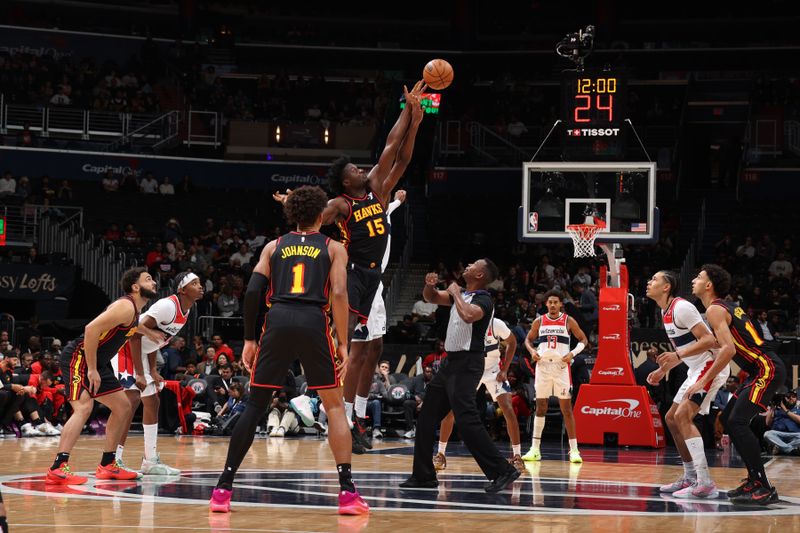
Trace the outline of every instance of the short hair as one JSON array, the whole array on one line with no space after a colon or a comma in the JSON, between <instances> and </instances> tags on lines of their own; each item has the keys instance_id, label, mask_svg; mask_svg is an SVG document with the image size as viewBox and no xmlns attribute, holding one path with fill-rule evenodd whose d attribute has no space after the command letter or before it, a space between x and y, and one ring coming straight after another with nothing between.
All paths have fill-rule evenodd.
<instances>
[{"instance_id":1,"label":"short hair","mask_svg":"<svg viewBox=\"0 0 800 533\"><path fill-rule=\"evenodd\" d=\"M290 223L303 227L307 227L314 224L327 205L328 199L327 195L319 186L301 186L289 194L284 207L284 211L287 218Z\"/></svg>"},{"instance_id":2,"label":"short hair","mask_svg":"<svg viewBox=\"0 0 800 533\"><path fill-rule=\"evenodd\" d=\"M232 391L236 391L241 395L245 394L244 393L244 388L241 383L235 382L230 385L230 390Z\"/></svg>"},{"instance_id":3,"label":"short hair","mask_svg":"<svg viewBox=\"0 0 800 533\"><path fill-rule=\"evenodd\" d=\"M487 285L493 282L499 277L499 270L497 266L490 258L484 257L483 260L485 264L485 271L487 275Z\"/></svg>"},{"instance_id":4,"label":"short hair","mask_svg":"<svg viewBox=\"0 0 800 533\"><path fill-rule=\"evenodd\" d=\"M381 360L380 362L379 360L378 366L379 366L385 363L391 367L391 363L387 360Z\"/></svg>"},{"instance_id":5,"label":"short hair","mask_svg":"<svg viewBox=\"0 0 800 533\"><path fill-rule=\"evenodd\" d=\"M343 191L343 173L346 166L351 163L351 159L348 156L344 155L333 161L326 174L331 191L337 194L341 194Z\"/></svg>"},{"instance_id":6,"label":"short hair","mask_svg":"<svg viewBox=\"0 0 800 533\"><path fill-rule=\"evenodd\" d=\"M219 368L220 371L227 369L233 371L233 368L231 364L230 363L226 363L222 365Z\"/></svg>"},{"instance_id":7,"label":"short hair","mask_svg":"<svg viewBox=\"0 0 800 533\"><path fill-rule=\"evenodd\" d=\"M40 376L40 383L41 383L47 380L53 380L53 376L51 372L47 370L43 370Z\"/></svg>"},{"instance_id":8,"label":"short hair","mask_svg":"<svg viewBox=\"0 0 800 533\"><path fill-rule=\"evenodd\" d=\"M125 294L131 294L133 291L132 286L137 283L141 274L147 272L146 268L137 266L130 268L123 273L120 282L120 286Z\"/></svg>"},{"instance_id":9,"label":"short hair","mask_svg":"<svg viewBox=\"0 0 800 533\"><path fill-rule=\"evenodd\" d=\"M555 297L559 299L559 301L563 301L563 295L561 291L556 289L552 289L550 290L544 294L544 300L546 301L551 297Z\"/></svg>"},{"instance_id":10,"label":"short hair","mask_svg":"<svg viewBox=\"0 0 800 533\"><path fill-rule=\"evenodd\" d=\"M718 297L723 297L727 295L731 286L731 276L725 269L718 265L714 264L703 264L700 271L705 271L713 286L714 292Z\"/></svg>"},{"instance_id":11,"label":"short hair","mask_svg":"<svg viewBox=\"0 0 800 533\"><path fill-rule=\"evenodd\" d=\"M669 296L676 296L678 293L680 287L678 275L676 272L669 270L662 270L660 272L666 281L670 286Z\"/></svg>"}]
</instances>

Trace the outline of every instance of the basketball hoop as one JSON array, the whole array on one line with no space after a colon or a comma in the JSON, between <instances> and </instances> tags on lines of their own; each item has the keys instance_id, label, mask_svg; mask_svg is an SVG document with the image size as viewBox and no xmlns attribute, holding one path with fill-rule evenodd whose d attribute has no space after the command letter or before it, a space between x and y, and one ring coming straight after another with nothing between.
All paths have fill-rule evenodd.
<instances>
[{"instance_id":1,"label":"basketball hoop","mask_svg":"<svg viewBox=\"0 0 800 533\"><path fill-rule=\"evenodd\" d=\"M576 224L568 225L566 228L572 239L574 247L574 257L595 257L594 244L597 233L606 226L601 221L600 224Z\"/></svg>"}]
</instances>

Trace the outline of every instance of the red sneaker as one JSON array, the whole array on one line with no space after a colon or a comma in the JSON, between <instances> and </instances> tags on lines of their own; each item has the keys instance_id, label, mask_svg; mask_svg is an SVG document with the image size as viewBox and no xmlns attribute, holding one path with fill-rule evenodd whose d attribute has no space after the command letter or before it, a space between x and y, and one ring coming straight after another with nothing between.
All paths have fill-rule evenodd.
<instances>
[{"instance_id":1,"label":"red sneaker","mask_svg":"<svg viewBox=\"0 0 800 533\"><path fill-rule=\"evenodd\" d=\"M134 480L138 478L138 473L133 471L127 470L121 467L117 461L116 461L106 466L98 465L96 472L96 476L98 479L111 480Z\"/></svg>"},{"instance_id":2,"label":"red sneaker","mask_svg":"<svg viewBox=\"0 0 800 533\"><path fill-rule=\"evenodd\" d=\"M45 483L52 485L78 485L86 483L89 479L86 477L77 475L72 473L70 467L67 463L63 463L61 466L55 469L49 469L46 475Z\"/></svg>"}]
</instances>

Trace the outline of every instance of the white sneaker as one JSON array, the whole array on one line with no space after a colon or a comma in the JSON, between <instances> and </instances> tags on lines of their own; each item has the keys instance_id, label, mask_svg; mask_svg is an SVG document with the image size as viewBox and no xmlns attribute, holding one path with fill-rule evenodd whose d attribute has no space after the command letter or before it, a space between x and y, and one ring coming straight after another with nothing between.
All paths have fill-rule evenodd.
<instances>
[{"instance_id":1,"label":"white sneaker","mask_svg":"<svg viewBox=\"0 0 800 533\"><path fill-rule=\"evenodd\" d=\"M50 436L57 436L62 433L54 427L51 423L46 421L38 426L36 429L45 435Z\"/></svg>"},{"instance_id":2,"label":"white sneaker","mask_svg":"<svg viewBox=\"0 0 800 533\"><path fill-rule=\"evenodd\" d=\"M277 436L278 427L271 427L273 428L269 429L268 434L270 437L274 437Z\"/></svg>"},{"instance_id":3,"label":"white sneaker","mask_svg":"<svg viewBox=\"0 0 800 533\"><path fill-rule=\"evenodd\" d=\"M63 425L59 423L55 426L54 427L59 433L63 432Z\"/></svg>"},{"instance_id":4,"label":"white sneaker","mask_svg":"<svg viewBox=\"0 0 800 533\"><path fill-rule=\"evenodd\" d=\"M21 436L26 437L33 437L44 436L44 433L35 428L29 423L25 423L20 429L21 433Z\"/></svg>"},{"instance_id":5,"label":"white sneaker","mask_svg":"<svg viewBox=\"0 0 800 533\"><path fill-rule=\"evenodd\" d=\"M285 428L284 428L281 426L279 426L275 434L276 437L284 437L286 432Z\"/></svg>"},{"instance_id":6,"label":"white sneaker","mask_svg":"<svg viewBox=\"0 0 800 533\"><path fill-rule=\"evenodd\" d=\"M683 499L688 499L693 497L693 491L695 491L698 483L697 480L693 480L691 485L676 491L672 493L672 497Z\"/></svg>"},{"instance_id":7,"label":"white sneaker","mask_svg":"<svg viewBox=\"0 0 800 533\"><path fill-rule=\"evenodd\" d=\"M411 430L406 431L403 436L403 437L407 439L411 439L415 438L415 433L416 435L415 429L411 429Z\"/></svg>"},{"instance_id":8,"label":"white sneaker","mask_svg":"<svg viewBox=\"0 0 800 533\"><path fill-rule=\"evenodd\" d=\"M143 475L177 476L181 474L181 470L169 466L161 462L160 458L160 454L156 454L153 460L149 461L143 458L141 469Z\"/></svg>"},{"instance_id":9,"label":"white sneaker","mask_svg":"<svg viewBox=\"0 0 800 533\"><path fill-rule=\"evenodd\" d=\"M383 435L380 429L381 428L373 428L372 434L372 438L375 439L382 439L383 437Z\"/></svg>"}]
</instances>

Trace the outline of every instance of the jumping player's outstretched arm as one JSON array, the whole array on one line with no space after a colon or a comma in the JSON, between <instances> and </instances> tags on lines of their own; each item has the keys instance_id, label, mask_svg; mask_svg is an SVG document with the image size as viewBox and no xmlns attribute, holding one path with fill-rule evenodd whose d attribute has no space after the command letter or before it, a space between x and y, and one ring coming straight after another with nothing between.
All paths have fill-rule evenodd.
<instances>
[{"instance_id":1,"label":"jumping player's outstretched arm","mask_svg":"<svg viewBox=\"0 0 800 533\"><path fill-rule=\"evenodd\" d=\"M404 93L406 100L406 105L401 113L392 129L387 137L386 144L377 163L370 171L368 175L370 189L378 195L384 206L392 188L385 189L384 184L393 165L411 123L412 109L420 106L421 94L427 87L421 79L414 86L410 93L404 85ZM399 179L399 175L394 183Z\"/></svg>"},{"instance_id":2,"label":"jumping player's outstretched arm","mask_svg":"<svg viewBox=\"0 0 800 533\"><path fill-rule=\"evenodd\" d=\"M411 122L401 142L400 148L389 172L380 189L379 199L383 205L387 204L392 190L393 190L406 170L412 158L417 132L424 116L424 112L418 100L411 98L405 109L412 108L411 115Z\"/></svg>"},{"instance_id":3,"label":"jumping player's outstretched arm","mask_svg":"<svg viewBox=\"0 0 800 533\"><path fill-rule=\"evenodd\" d=\"M707 319L713 330L720 347L712 365L706 373L693 385L687 390L685 398L688 398L704 389L704 387L720 373L730 363L736 352L733 336L731 334L729 326L730 316L726 309L718 305L712 305L707 308L706 315Z\"/></svg>"},{"instance_id":4,"label":"jumping player's outstretched arm","mask_svg":"<svg viewBox=\"0 0 800 533\"><path fill-rule=\"evenodd\" d=\"M261 296L267 285L268 279L271 273L270 268L270 259L276 248L277 241L273 240L268 243L262 251L258 262L254 268L248 284L244 299L243 311L244 331L244 345L242 353L242 361L246 369L251 372L257 349L256 336L256 324Z\"/></svg>"},{"instance_id":5,"label":"jumping player's outstretched arm","mask_svg":"<svg viewBox=\"0 0 800 533\"><path fill-rule=\"evenodd\" d=\"M331 284L331 309L337 338L338 372L342 379L346 372L348 359L348 338L349 302L347 288L347 273L346 268L348 257L347 251L341 243L331 240L328 245L329 254L331 258L330 280Z\"/></svg>"},{"instance_id":6,"label":"jumping player's outstretched arm","mask_svg":"<svg viewBox=\"0 0 800 533\"><path fill-rule=\"evenodd\" d=\"M329 225L334 223L343 218L347 217L349 208L345 199L340 197L330 199L322 214L322 225ZM273 193L273 199L284 205L292 189L287 189L285 193L281 193L277 191Z\"/></svg>"},{"instance_id":7,"label":"jumping player's outstretched arm","mask_svg":"<svg viewBox=\"0 0 800 533\"><path fill-rule=\"evenodd\" d=\"M582 352L582 351L590 346L589 342L586 336L575 319L570 316L567 321L568 330L578 341L578 343L573 350L572 350L563 357L563 362L568 363L576 356Z\"/></svg>"},{"instance_id":8,"label":"jumping player's outstretched arm","mask_svg":"<svg viewBox=\"0 0 800 533\"><path fill-rule=\"evenodd\" d=\"M449 294L445 291L438 290L435 288L438 282L438 273L427 273L425 279L425 285L423 289L423 297L426 302L438 305L443 305L450 306L454 304Z\"/></svg>"},{"instance_id":9,"label":"jumping player's outstretched arm","mask_svg":"<svg viewBox=\"0 0 800 533\"><path fill-rule=\"evenodd\" d=\"M529 331L524 341L525 346L531 356L533 362L538 362L540 358L536 349L533 344L538 338L541 319L537 318L533 322Z\"/></svg>"},{"instance_id":10,"label":"jumping player's outstretched arm","mask_svg":"<svg viewBox=\"0 0 800 533\"><path fill-rule=\"evenodd\" d=\"M130 324L134 319L136 312L135 304L125 299L121 299L114 302L86 326L84 332L84 351L87 367L87 375L90 385L90 391L93 395L100 387L101 379L97 369L97 351L100 337L103 333L116 327Z\"/></svg>"}]
</instances>

